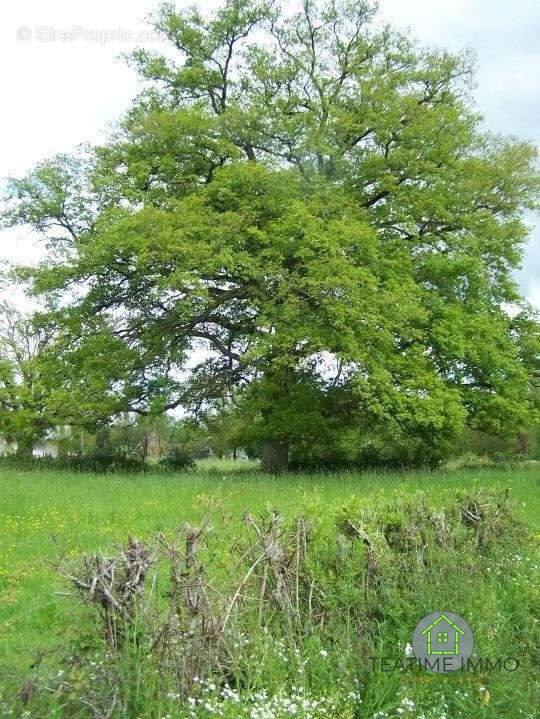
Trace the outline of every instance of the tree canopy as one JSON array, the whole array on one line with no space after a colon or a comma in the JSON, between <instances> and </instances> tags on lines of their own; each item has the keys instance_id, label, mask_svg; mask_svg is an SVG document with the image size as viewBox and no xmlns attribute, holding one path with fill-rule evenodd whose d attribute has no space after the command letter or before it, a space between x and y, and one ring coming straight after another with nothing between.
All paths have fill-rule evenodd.
<instances>
[{"instance_id":1,"label":"tree canopy","mask_svg":"<svg viewBox=\"0 0 540 719\"><path fill-rule=\"evenodd\" d=\"M154 18L155 27L167 36L172 51L163 56L140 50L130 60L148 83L108 142L82 158L58 157L39 166L28 178L12 181L12 200L4 214L6 224L27 223L45 235L51 251L46 263L20 273L49 304L40 321L62 328L64 362L89 378L99 364L100 392L117 399L119 409L149 413L181 405L194 411L228 399L244 413L252 439L266 445L266 467L284 468L289 449L308 445L340 425L409 433L434 445L451 439L464 425L501 434L516 432L530 422L533 407L527 387L539 352L536 318L518 292L512 273L519 265L527 232L522 213L535 205L538 188L534 148L525 142L486 134L470 99L472 72L470 57L420 48L407 37L377 23L375 6L369 2L303 0L293 13L285 3L229 0L213 15L163 4Z\"/></svg>"}]
</instances>

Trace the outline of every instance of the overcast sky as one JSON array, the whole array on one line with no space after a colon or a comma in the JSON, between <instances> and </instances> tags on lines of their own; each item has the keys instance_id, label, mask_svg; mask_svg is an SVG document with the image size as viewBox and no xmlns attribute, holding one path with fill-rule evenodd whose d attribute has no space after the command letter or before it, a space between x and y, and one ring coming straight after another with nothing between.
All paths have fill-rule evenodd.
<instances>
[{"instance_id":1,"label":"overcast sky","mask_svg":"<svg viewBox=\"0 0 540 719\"><path fill-rule=\"evenodd\" d=\"M147 0L94 0L90 3L59 0L3 0L0 6L0 66L2 70L2 112L0 116L0 178L24 174L37 162L57 152L71 151L81 142L95 143L102 140L109 125L121 115L139 88L137 77L118 56L138 45L159 48L161 44L144 20L158 3ZM408 27L423 44L443 46L453 49L471 48L476 52L478 69L476 97L488 129L522 137L540 145L540 95L537 88L540 75L540 2L535 0L380 0L383 17L399 27ZM529 218L533 231L519 280L523 293L540 308L540 223L538 216ZM32 234L21 228L0 233L0 259L24 261L38 257L42 251ZM218 6L219 0L202 0L205 7ZM183 6L193 3L180 0L176 5Z\"/></svg>"}]
</instances>

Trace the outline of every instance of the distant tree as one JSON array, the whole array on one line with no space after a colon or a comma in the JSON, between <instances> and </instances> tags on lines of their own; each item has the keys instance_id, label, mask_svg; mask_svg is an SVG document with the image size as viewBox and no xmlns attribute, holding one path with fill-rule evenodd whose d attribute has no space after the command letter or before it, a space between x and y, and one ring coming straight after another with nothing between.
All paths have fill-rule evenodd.
<instances>
[{"instance_id":1,"label":"distant tree","mask_svg":"<svg viewBox=\"0 0 540 719\"><path fill-rule=\"evenodd\" d=\"M173 418L165 414L154 416L138 416L137 425L143 433L144 439L145 455L148 455L149 443L152 437L157 438L160 447L165 447L170 443L174 428L175 423Z\"/></svg>"},{"instance_id":2,"label":"distant tree","mask_svg":"<svg viewBox=\"0 0 540 719\"><path fill-rule=\"evenodd\" d=\"M172 423L169 438L170 445L182 451L184 455L194 458L199 458L208 456L209 452L209 441L208 432L204 425L194 419L186 418L181 418Z\"/></svg>"},{"instance_id":3,"label":"distant tree","mask_svg":"<svg viewBox=\"0 0 540 719\"><path fill-rule=\"evenodd\" d=\"M55 422L49 411L48 404L49 393L46 378L44 355L50 344L50 338L45 331L36 329L31 319L4 301L0 306L0 435L8 442L17 443L17 454L21 456L31 456L34 444L43 438L48 430L55 426Z\"/></svg>"},{"instance_id":4,"label":"distant tree","mask_svg":"<svg viewBox=\"0 0 540 719\"><path fill-rule=\"evenodd\" d=\"M56 426L49 434L51 441L55 443L57 448L58 456L63 457L78 455L83 455L93 451L95 447L96 437L95 433L83 427L71 426Z\"/></svg>"},{"instance_id":5,"label":"distant tree","mask_svg":"<svg viewBox=\"0 0 540 719\"><path fill-rule=\"evenodd\" d=\"M153 438L157 438L160 444L164 448L171 442L171 438L174 431L175 424L173 419L166 415L157 415L141 416L133 412L121 412L107 419L99 428L96 439L96 447L99 452L109 454L141 460L148 456L149 441Z\"/></svg>"},{"instance_id":6,"label":"distant tree","mask_svg":"<svg viewBox=\"0 0 540 719\"><path fill-rule=\"evenodd\" d=\"M249 425L252 419L244 410L230 404L220 407L215 411L204 415L202 419L203 426L206 428L208 437L207 442L211 451L220 458L225 455L231 455L233 459L237 458L238 450L246 448L249 443L250 432Z\"/></svg>"},{"instance_id":7,"label":"distant tree","mask_svg":"<svg viewBox=\"0 0 540 719\"><path fill-rule=\"evenodd\" d=\"M76 340L64 349L81 376L98 375L98 401L145 414L183 405L196 412L242 389L267 470L286 470L289 453L338 419L327 414L335 388L342 390L349 417L387 433L393 428L438 442L458 434L464 425L500 434L515 434L529 422L533 408L525 390L538 353L537 321L518 293L512 274L520 262L527 232L522 211L534 206L539 185L532 145L486 134L469 99L471 67L468 57L418 49L406 36L372 24L375 6L361 0L302 1L299 12L291 13L286 3L251 0L227 0L212 18L197 9L177 11L168 3L157 12L155 26L168 37L177 60L140 50L131 59L151 87L138 98L113 137L84 161L63 157L41 165L31 177L12 181L12 200L4 214L6 224L27 223L47 235L52 259L26 274L33 292L49 298L50 319ZM193 367L193 351L203 347L211 352Z\"/></svg>"},{"instance_id":8,"label":"distant tree","mask_svg":"<svg viewBox=\"0 0 540 719\"><path fill-rule=\"evenodd\" d=\"M50 433L54 434L66 452L86 450L95 444L99 448L110 444L110 421L129 406L129 395L114 392L115 382L119 382L124 368L128 368L123 342L119 347L108 330L105 341L102 325L91 337L82 342L57 323L51 323L44 314L31 316L4 301L0 306L0 434L6 441L16 443L20 455L31 455L34 444ZM84 445L83 431L97 435ZM109 356L104 352L104 348L113 355Z\"/></svg>"}]
</instances>

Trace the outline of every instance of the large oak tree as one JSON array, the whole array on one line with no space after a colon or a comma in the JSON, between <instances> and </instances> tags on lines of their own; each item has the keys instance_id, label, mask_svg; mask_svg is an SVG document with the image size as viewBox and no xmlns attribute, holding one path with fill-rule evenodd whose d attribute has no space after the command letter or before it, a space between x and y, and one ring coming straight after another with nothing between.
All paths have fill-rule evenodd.
<instances>
[{"instance_id":1,"label":"large oak tree","mask_svg":"<svg viewBox=\"0 0 540 719\"><path fill-rule=\"evenodd\" d=\"M465 425L501 433L519 431L531 418L527 387L538 350L535 319L518 294L512 273L519 265L527 232L521 215L534 204L538 188L534 149L524 142L486 134L470 100L471 64L468 57L423 50L406 37L376 23L375 7L368 2L303 0L293 13L277 2L230 0L213 16L164 4L155 17L155 26L169 38L171 51L162 56L140 50L131 59L148 84L106 146L95 148L86 161L62 157L43 164L29 177L13 182L13 201L5 215L8 223L29 223L48 237L50 258L30 274L32 290L49 298L48 320L59 324L73 338L62 346L65 353L75 352L83 373L91 372L97 322L102 353L123 353L122 369L111 361L110 394L122 398L121 409L148 412L176 406L202 407L231 395L250 417L252 432L263 445L266 467L284 469L290 447L320 436L335 419L420 434L435 442L456 433ZM195 361L193 351L204 345L210 353Z\"/></svg>"}]
</instances>

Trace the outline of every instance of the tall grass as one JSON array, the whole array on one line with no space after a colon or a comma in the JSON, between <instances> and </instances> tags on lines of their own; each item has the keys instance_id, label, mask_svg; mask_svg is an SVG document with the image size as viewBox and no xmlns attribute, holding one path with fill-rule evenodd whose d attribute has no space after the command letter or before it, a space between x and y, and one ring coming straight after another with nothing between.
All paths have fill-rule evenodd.
<instances>
[{"instance_id":1,"label":"tall grass","mask_svg":"<svg viewBox=\"0 0 540 719\"><path fill-rule=\"evenodd\" d=\"M244 531L243 514L279 510L288 523L301 514L315 517L318 525L318 579L328 582L336 570L336 541L329 539L341 508L352 503L362 512L380 511L397 496L410 497L422 491L433 511L453 505L458 489L471 493L485 486L506 490L515 501L513 511L530 529L537 526L539 512L538 473L532 469L443 473L300 475L276 478L255 473L249 465L214 465L183 475L106 476L47 472L5 471L2 476L0 580L0 624L3 656L0 661L6 698L38 672L42 680L64 670L68 654L95 652L100 674L112 670L89 610L54 592L66 592L66 583L55 570L56 560L73 561L81 552L108 551L131 534L148 543L159 532L172 541L176 530L186 521L196 526L211 507L219 507L222 540L213 547L217 563L235 555L229 539ZM389 563L384 580L375 596L381 612L369 615L362 631L346 622L339 631L344 642L336 642L336 630L328 633L324 625L303 637L294 650L275 629L265 634L258 625L244 630L253 670L241 686L228 687L240 698L223 701L224 684L211 688L214 681L206 676L198 688L197 716L215 715L218 710L241 717L239 706L262 717L292 716L291 703L297 703L297 716L348 715L362 717L376 714L436 717L475 716L533 717L533 674L529 665L534 627L534 564L531 533L524 543L509 535L499 538L495 552L441 550L434 572L413 584L396 584L398 568ZM509 652L525 659L516 673L491 677L488 703L478 683L425 682L407 683L394 675L358 671L358 661L365 668L367 651L380 654L402 653L417 620L429 611L447 608L470 620L482 650ZM180 693L170 688L163 694L153 672L155 667L143 652L136 632L132 635L131 652L123 651L121 680L134 691L127 716L184 716ZM38 715L72 716L75 710L92 717L90 707L68 702L58 694L52 697ZM330 585L343 603L357 590L355 574ZM19 700L5 699L5 711L32 711Z\"/></svg>"}]
</instances>

